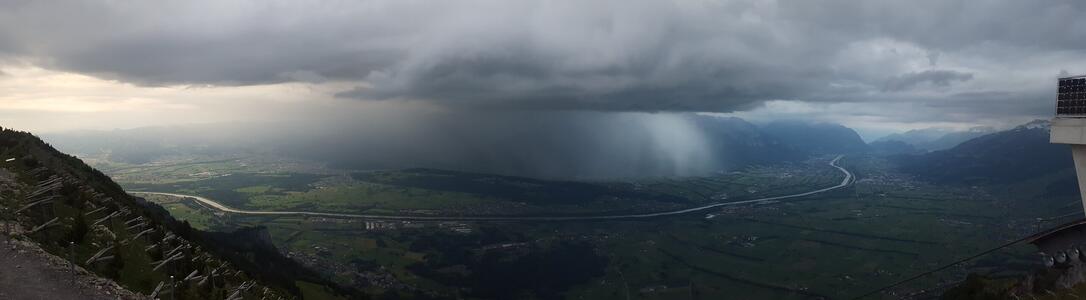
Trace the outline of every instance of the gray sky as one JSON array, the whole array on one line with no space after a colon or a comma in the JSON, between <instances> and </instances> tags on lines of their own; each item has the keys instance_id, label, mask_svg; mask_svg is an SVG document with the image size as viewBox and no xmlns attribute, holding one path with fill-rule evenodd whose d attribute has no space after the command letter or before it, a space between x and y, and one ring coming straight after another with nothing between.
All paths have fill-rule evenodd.
<instances>
[{"instance_id":1,"label":"gray sky","mask_svg":"<svg viewBox=\"0 0 1086 300\"><path fill-rule=\"evenodd\" d=\"M929 127L964 128L980 125L1003 127L1050 115L1056 77L1062 73L1086 73L1086 4L1080 1L727 1L194 1L12 1L0 1L0 125L30 130L53 131L81 128L115 128L198 122L299 119L400 105L469 111L574 110L638 112L701 112L734 115L757 121L788 117L838 122L858 129L867 138L895 131Z\"/></svg>"}]
</instances>

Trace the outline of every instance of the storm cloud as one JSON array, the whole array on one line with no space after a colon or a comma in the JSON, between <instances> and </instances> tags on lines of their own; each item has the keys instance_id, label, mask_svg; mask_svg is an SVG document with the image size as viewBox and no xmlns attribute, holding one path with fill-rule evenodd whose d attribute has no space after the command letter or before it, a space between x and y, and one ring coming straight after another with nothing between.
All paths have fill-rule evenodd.
<instances>
[{"instance_id":1,"label":"storm cloud","mask_svg":"<svg viewBox=\"0 0 1086 300\"><path fill-rule=\"evenodd\" d=\"M270 154L321 162L338 169L367 169L434 168L538 177L587 179L701 175L737 166L737 162L720 150L719 139L714 138L690 115L665 113L539 112L474 113L461 110L421 110L413 108L389 108L360 112L349 118L335 118L285 123L227 123L143 128L109 131L77 131L44 135L45 139L63 151L81 156L109 156L111 160L129 163L145 163L180 154L217 155Z\"/></svg>"},{"instance_id":2,"label":"storm cloud","mask_svg":"<svg viewBox=\"0 0 1086 300\"><path fill-rule=\"evenodd\" d=\"M1086 47L1086 21L1081 18L1086 4L1069 0L1038 3L1003 1L634 1L355 1L300 2L284 1L166 1L144 2L85 1L5 1L0 8L0 61L22 63L147 86L184 85L232 86L292 82L344 82L348 87L329 93L339 98L369 101L418 101L467 109L731 112L759 107L764 101L781 99L816 102L972 101L956 95L997 91L1020 95L1021 103L1000 114L1034 114L1031 102L1049 96L1045 91L1060 69L1086 70L1086 63L1078 58Z\"/></svg>"},{"instance_id":3,"label":"storm cloud","mask_svg":"<svg viewBox=\"0 0 1086 300\"><path fill-rule=\"evenodd\" d=\"M973 78L973 74L946 70L930 70L921 72L904 74L900 76L892 78L887 82L884 91L900 91L914 88L925 83L937 88L947 88L954 82L968 81Z\"/></svg>"}]
</instances>

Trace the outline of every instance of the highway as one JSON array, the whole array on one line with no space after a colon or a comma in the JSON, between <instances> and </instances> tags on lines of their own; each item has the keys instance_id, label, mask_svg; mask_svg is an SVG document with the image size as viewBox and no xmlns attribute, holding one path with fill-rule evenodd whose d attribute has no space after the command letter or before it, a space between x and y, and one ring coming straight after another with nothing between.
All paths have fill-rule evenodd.
<instances>
[{"instance_id":1,"label":"highway","mask_svg":"<svg viewBox=\"0 0 1086 300\"><path fill-rule=\"evenodd\" d=\"M575 221L632 219L649 218L685 214L719 207L739 205L802 197L843 188L851 184L854 179L853 174L846 169L837 165L838 161L844 157L840 155L831 160L829 165L841 171L845 176L839 184L828 187L800 193L740 201L718 203L680 210L637 214L585 216L496 216L492 217L480 216L408 216L332 213L297 211L258 211L237 209L222 204L213 200L199 196L159 192L128 192L134 195L149 194L191 198L213 208L230 213L254 215L296 215L370 219L377 220L433 221Z\"/></svg>"}]
</instances>

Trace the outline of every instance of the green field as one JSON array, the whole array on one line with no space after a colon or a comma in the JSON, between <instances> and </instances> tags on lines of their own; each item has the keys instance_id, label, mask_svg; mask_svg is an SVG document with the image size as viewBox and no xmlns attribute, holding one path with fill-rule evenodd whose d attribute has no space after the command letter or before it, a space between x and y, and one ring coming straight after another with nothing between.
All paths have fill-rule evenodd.
<instances>
[{"instance_id":1,"label":"green field","mask_svg":"<svg viewBox=\"0 0 1086 300\"><path fill-rule=\"evenodd\" d=\"M279 169L284 172L247 172L225 173L204 179L124 181L128 178L182 178L192 171L212 169L236 160L149 167L128 167L120 169L123 175L117 179L127 190L179 193L203 196L233 207L255 210L282 210L371 214L414 215L495 215L508 216L622 214L674 210L697 205L795 193L838 183L842 175L836 170L826 166L826 158L807 162L771 167L754 167L730 173L698 178L659 178L625 182L573 182L422 169L358 172L338 175L334 172L304 173L285 167L280 168L247 166L256 170Z\"/></svg>"}]
</instances>

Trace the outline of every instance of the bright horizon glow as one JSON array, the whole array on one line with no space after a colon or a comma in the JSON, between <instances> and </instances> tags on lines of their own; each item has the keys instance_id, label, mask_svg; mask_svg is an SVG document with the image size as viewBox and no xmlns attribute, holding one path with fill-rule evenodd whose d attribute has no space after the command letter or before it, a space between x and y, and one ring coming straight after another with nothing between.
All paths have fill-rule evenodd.
<instances>
[{"instance_id":1,"label":"bright horizon glow","mask_svg":"<svg viewBox=\"0 0 1086 300\"><path fill-rule=\"evenodd\" d=\"M346 104L331 98L330 94L350 86L343 84L284 83L244 86L169 86L153 87L139 86L114 80L107 80L85 75L24 66L0 68L0 110L0 126L43 133L76 130L106 130L156 126L232 122L263 122L290 119L290 114L316 109L334 102L338 105Z\"/></svg>"}]
</instances>

